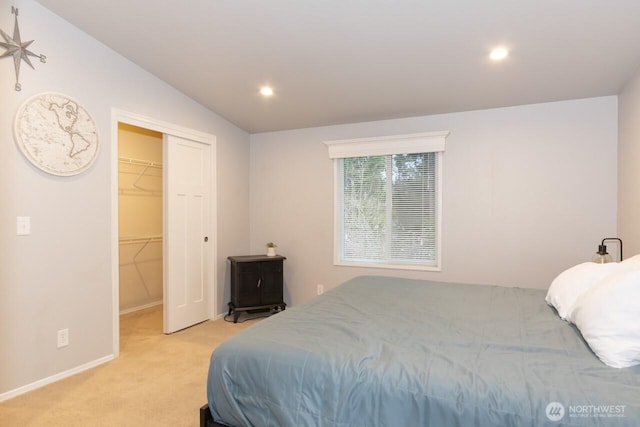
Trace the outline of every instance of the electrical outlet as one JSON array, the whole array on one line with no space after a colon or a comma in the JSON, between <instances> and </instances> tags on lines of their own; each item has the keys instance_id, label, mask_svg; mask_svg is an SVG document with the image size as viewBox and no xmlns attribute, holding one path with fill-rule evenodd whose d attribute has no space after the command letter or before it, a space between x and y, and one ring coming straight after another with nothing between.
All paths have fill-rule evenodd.
<instances>
[{"instance_id":1,"label":"electrical outlet","mask_svg":"<svg viewBox=\"0 0 640 427\"><path fill-rule=\"evenodd\" d=\"M324 293L324 286L322 284L318 284L317 287L317 295L320 295Z\"/></svg>"},{"instance_id":2,"label":"electrical outlet","mask_svg":"<svg viewBox=\"0 0 640 427\"><path fill-rule=\"evenodd\" d=\"M57 348L60 348L65 347L69 345L69 330L67 329L62 329L57 332Z\"/></svg>"}]
</instances>

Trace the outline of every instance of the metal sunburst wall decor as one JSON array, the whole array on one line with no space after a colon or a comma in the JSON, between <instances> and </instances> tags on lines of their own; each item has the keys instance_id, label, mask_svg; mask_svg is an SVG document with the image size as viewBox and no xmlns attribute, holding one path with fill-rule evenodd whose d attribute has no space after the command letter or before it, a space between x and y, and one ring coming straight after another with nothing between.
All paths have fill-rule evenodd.
<instances>
[{"instance_id":1,"label":"metal sunburst wall decor","mask_svg":"<svg viewBox=\"0 0 640 427\"><path fill-rule=\"evenodd\" d=\"M0 42L0 47L6 48L6 51L0 55L0 58L13 57L16 77L15 90L20 92L21 88L21 84L19 82L19 75L21 62L23 61L33 69L35 69L29 57L31 56L39 58L41 63L46 63L46 56L36 54L27 49L34 40L22 42L18 23L18 9L12 6L12 14L15 15L13 37L11 37L0 28L0 34L4 40L4 42Z\"/></svg>"}]
</instances>

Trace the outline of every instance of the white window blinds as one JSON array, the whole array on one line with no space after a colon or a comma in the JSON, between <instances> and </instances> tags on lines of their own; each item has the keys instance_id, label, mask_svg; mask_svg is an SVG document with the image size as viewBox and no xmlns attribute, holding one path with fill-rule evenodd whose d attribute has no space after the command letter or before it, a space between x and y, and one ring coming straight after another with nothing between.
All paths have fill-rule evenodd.
<instances>
[{"instance_id":1,"label":"white window blinds","mask_svg":"<svg viewBox=\"0 0 640 427\"><path fill-rule=\"evenodd\" d=\"M333 153L336 159L336 264L377 266L395 268L412 268L439 269L440 251L440 157L444 147L444 139L448 133L440 132L379 139L336 141L327 143L331 154L332 147L341 147ZM365 152L370 155L352 156L359 152ZM363 149L358 151L359 142ZM406 141L414 141L413 146ZM377 144L377 149L370 149Z\"/></svg>"}]
</instances>

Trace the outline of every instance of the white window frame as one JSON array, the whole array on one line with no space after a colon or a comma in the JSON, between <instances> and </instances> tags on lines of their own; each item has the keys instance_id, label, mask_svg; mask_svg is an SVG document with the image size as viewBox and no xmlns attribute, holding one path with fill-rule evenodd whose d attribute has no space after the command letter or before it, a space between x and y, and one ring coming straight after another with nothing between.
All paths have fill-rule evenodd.
<instances>
[{"instance_id":1,"label":"white window frame","mask_svg":"<svg viewBox=\"0 0 640 427\"><path fill-rule=\"evenodd\" d=\"M442 236L441 232L442 216L442 184L443 156L446 146L446 138L450 132L445 131L367 138L325 141L329 152L329 158L334 160L334 265L343 266L411 270L432 271L442 271L441 258ZM338 159L351 157L384 156L399 154L425 153L426 152L434 152L438 156L436 176L437 184L437 205L436 246L437 255L435 265L405 264L394 264L342 261L341 239L337 236L340 231L341 217L342 213L339 208L339 199L342 195L343 188L338 187L340 169Z\"/></svg>"}]
</instances>

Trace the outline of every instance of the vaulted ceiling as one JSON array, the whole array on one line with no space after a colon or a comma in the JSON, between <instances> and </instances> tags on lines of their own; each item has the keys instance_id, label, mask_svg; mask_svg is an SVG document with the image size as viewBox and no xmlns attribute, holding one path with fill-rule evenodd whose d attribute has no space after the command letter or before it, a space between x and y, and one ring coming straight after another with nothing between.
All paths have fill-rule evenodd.
<instances>
[{"instance_id":1,"label":"vaulted ceiling","mask_svg":"<svg viewBox=\"0 0 640 427\"><path fill-rule=\"evenodd\" d=\"M499 107L618 94L640 65L640 0L314 0L101 0L36 0L44 6L182 92L250 133ZM499 63L488 58L490 50L498 45L509 49L509 56ZM269 84L276 93L270 98L261 97L259 88Z\"/></svg>"}]
</instances>

